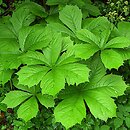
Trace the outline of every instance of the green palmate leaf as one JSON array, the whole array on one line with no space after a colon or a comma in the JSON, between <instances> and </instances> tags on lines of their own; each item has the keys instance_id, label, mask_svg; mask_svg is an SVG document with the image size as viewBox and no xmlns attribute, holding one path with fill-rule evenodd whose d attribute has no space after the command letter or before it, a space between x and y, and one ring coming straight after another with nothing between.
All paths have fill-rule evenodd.
<instances>
[{"instance_id":1,"label":"green palmate leaf","mask_svg":"<svg viewBox=\"0 0 130 130\"><path fill-rule=\"evenodd\" d=\"M64 7L62 11L60 11L59 16L60 20L69 28L75 33L77 30L81 29L82 14L80 9L76 6L72 6L68 5Z\"/></svg>"},{"instance_id":2,"label":"green palmate leaf","mask_svg":"<svg viewBox=\"0 0 130 130\"><path fill-rule=\"evenodd\" d=\"M32 97L29 99L20 106L17 112L18 114L18 118L21 118L25 120L26 122L30 120L31 118L36 117L38 110L38 105L37 101L35 97Z\"/></svg>"},{"instance_id":3,"label":"green palmate leaf","mask_svg":"<svg viewBox=\"0 0 130 130\"><path fill-rule=\"evenodd\" d=\"M54 98L52 96L48 95L43 95L39 93L38 95L37 93L37 97L39 101L39 102L47 108L50 107L54 107L55 102L54 104Z\"/></svg>"},{"instance_id":4,"label":"green palmate leaf","mask_svg":"<svg viewBox=\"0 0 130 130\"><path fill-rule=\"evenodd\" d=\"M99 91L94 91L88 90L84 96L84 98L87 104L90 109L91 112L94 116L95 117L106 121L108 118L109 116L110 118L116 116L116 106L113 99L112 99L107 95ZM96 109L95 107L96 105Z\"/></svg>"},{"instance_id":5,"label":"green palmate leaf","mask_svg":"<svg viewBox=\"0 0 130 130\"><path fill-rule=\"evenodd\" d=\"M124 48L130 46L130 40L128 38L124 37L118 37L114 38L107 43L105 47L106 48Z\"/></svg>"},{"instance_id":6,"label":"green palmate leaf","mask_svg":"<svg viewBox=\"0 0 130 130\"><path fill-rule=\"evenodd\" d=\"M0 84L4 85L4 84L10 80L12 75L14 71L9 69L4 69L0 68Z\"/></svg>"},{"instance_id":7,"label":"green palmate leaf","mask_svg":"<svg viewBox=\"0 0 130 130\"><path fill-rule=\"evenodd\" d=\"M23 102L24 101L32 95L30 94L29 93L17 90L13 91L9 91L11 92L7 93L5 99L1 102L7 104L8 109L9 108L13 108L17 106Z\"/></svg>"},{"instance_id":8,"label":"green palmate leaf","mask_svg":"<svg viewBox=\"0 0 130 130\"><path fill-rule=\"evenodd\" d=\"M126 38L130 39L130 32L129 34L130 30L130 23L125 21L121 21L123 22L119 22L118 25L118 30L120 35L123 36L128 37Z\"/></svg>"},{"instance_id":9,"label":"green palmate leaf","mask_svg":"<svg viewBox=\"0 0 130 130\"><path fill-rule=\"evenodd\" d=\"M116 116L116 105L111 97L116 97L121 95L125 93L124 92L127 86L120 76L112 75L110 75L103 76L103 72L105 74L105 69L104 72L99 71L99 73L102 75L95 75L94 80L97 76L98 80L98 82L93 82L93 80L92 79L89 83L82 85L84 84L82 84L78 86L69 86L67 87L59 93L59 97L63 99L57 106L54 111L54 114L57 122L61 122L66 128L71 127L78 122L79 124L84 117L83 114L85 107L85 105L83 105L84 101L86 102L91 112L95 117L106 121L109 118ZM77 109L77 103L78 103L80 107ZM95 68L99 68L99 66L95 65ZM80 120L77 120L77 116L78 118L80 115ZM73 118L74 119L71 119L72 115L74 115ZM75 110L75 109L78 110L78 112L76 111ZM99 78L98 76L100 76L100 80ZM75 112L75 114L72 113ZM94 70L93 73L94 75ZM82 108L82 112L81 111Z\"/></svg>"},{"instance_id":10,"label":"green palmate leaf","mask_svg":"<svg viewBox=\"0 0 130 130\"><path fill-rule=\"evenodd\" d=\"M123 64L123 59L120 54L115 51L111 49L109 50L105 50L101 52L101 57L103 64L104 62L105 67L110 69L115 68L117 69L118 68Z\"/></svg>"},{"instance_id":11,"label":"green palmate leaf","mask_svg":"<svg viewBox=\"0 0 130 130\"><path fill-rule=\"evenodd\" d=\"M76 35L78 38L79 39L83 41L89 43L97 45L96 44L98 45L99 41L99 37L98 37L88 30L86 29L82 29L78 31L77 31Z\"/></svg>"},{"instance_id":12,"label":"green palmate leaf","mask_svg":"<svg viewBox=\"0 0 130 130\"><path fill-rule=\"evenodd\" d=\"M28 85L30 87L31 87L38 84L44 76L49 70L49 68L44 66L36 65L34 66L25 66L21 68L21 69L17 74L19 77L19 84Z\"/></svg>"},{"instance_id":13,"label":"green palmate leaf","mask_svg":"<svg viewBox=\"0 0 130 130\"><path fill-rule=\"evenodd\" d=\"M19 33L19 37L18 37L21 50L23 51L24 50L28 50L28 49L32 50L41 49L44 47L45 47L49 44L51 40L53 35L50 29L46 28L44 28L40 25L35 25L37 26L22 28Z\"/></svg>"},{"instance_id":14,"label":"green palmate leaf","mask_svg":"<svg viewBox=\"0 0 130 130\"><path fill-rule=\"evenodd\" d=\"M53 69L50 71L43 77L40 85L42 89L42 94L56 95L60 90L64 88L65 82L64 75L62 74L63 72L58 70L58 68L56 69L57 68Z\"/></svg>"},{"instance_id":15,"label":"green palmate leaf","mask_svg":"<svg viewBox=\"0 0 130 130\"><path fill-rule=\"evenodd\" d=\"M29 9L25 8L21 8L17 10L13 13L13 14L10 20L16 33L16 35L17 35L19 31L22 27L30 25L35 19L35 16L32 14L31 14Z\"/></svg>"},{"instance_id":16,"label":"green palmate leaf","mask_svg":"<svg viewBox=\"0 0 130 130\"><path fill-rule=\"evenodd\" d=\"M14 54L19 52L19 46L16 39L12 38L1 38L0 41L0 54L8 54L13 53Z\"/></svg>"},{"instance_id":17,"label":"green palmate leaf","mask_svg":"<svg viewBox=\"0 0 130 130\"><path fill-rule=\"evenodd\" d=\"M99 49L96 45L86 44L76 44L75 47L75 56L79 58L86 59L90 58L93 54L99 50Z\"/></svg>"},{"instance_id":18,"label":"green palmate leaf","mask_svg":"<svg viewBox=\"0 0 130 130\"><path fill-rule=\"evenodd\" d=\"M55 33L52 38L50 43L47 47L43 49L42 53L35 51L29 51L21 57L22 60L24 64L27 64L27 66L21 68L21 70L17 73L19 77L19 84L27 85L30 87L34 85L37 85L41 80L40 86L42 89L42 93L45 94L53 95L57 94L60 90L64 88L65 84L65 80L66 80L68 84L77 84L88 81L89 70L86 65L80 64L75 62L79 61L79 60L75 58L74 51L73 43L69 37L62 37L61 34L57 33Z\"/></svg>"},{"instance_id":19,"label":"green palmate leaf","mask_svg":"<svg viewBox=\"0 0 130 130\"><path fill-rule=\"evenodd\" d=\"M72 97L63 101L57 106L56 107L54 111L54 114L57 122L61 122L66 128L68 128L76 124L77 123L81 123L82 119L86 117L86 114L85 105L82 99L82 97L79 97L77 94L77 97Z\"/></svg>"}]
</instances>

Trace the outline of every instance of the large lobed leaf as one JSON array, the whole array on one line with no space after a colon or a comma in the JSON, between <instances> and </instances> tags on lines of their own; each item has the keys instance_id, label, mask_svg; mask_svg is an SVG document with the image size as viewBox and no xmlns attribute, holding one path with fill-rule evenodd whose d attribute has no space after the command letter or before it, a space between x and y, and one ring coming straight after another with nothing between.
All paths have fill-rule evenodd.
<instances>
[{"instance_id":1,"label":"large lobed leaf","mask_svg":"<svg viewBox=\"0 0 130 130\"><path fill-rule=\"evenodd\" d=\"M30 87L39 83L40 83L40 87L42 88L42 93L45 94L53 95L57 94L60 90L64 88L65 84L65 80L68 84L80 84L80 83L88 81L89 70L86 65L81 64L75 62L79 61L75 58L73 48L73 42L67 37L61 37L63 36L59 33L54 33L51 40L49 45L47 47L43 49L42 53L35 51L29 51L21 56L21 60L22 60L24 64L27 64L27 66L21 68L21 69L17 74L19 77L19 84L27 85Z\"/></svg>"},{"instance_id":2,"label":"large lobed leaf","mask_svg":"<svg viewBox=\"0 0 130 130\"><path fill-rule=\"evenodd\" d=\"M78 86L69 86L67 87L59 93L59 97L63 99L56 107L54 111L54 113L57 122L61 122L66 128L71 127L75 124L77 123L81 123L81 121L85 116L85 104L82 102L84 101L86 102L91 112L95 117L106 121L109 118L116 116L116 105L113 100L112 97L117 97L123 94L127 86L120 76L112 75L105 75L105 68L99 56L100 55L94 55L96 56L92 57L90 61L87 61L90 63L89 66L92 70L90 74L90 82L88 83L82 84ZM75 115L73 117L72 119L72 115ZM92 64L93 66L90 65ZM79 107L80 105L80 109Z\"/></svg>"}]
</instances>

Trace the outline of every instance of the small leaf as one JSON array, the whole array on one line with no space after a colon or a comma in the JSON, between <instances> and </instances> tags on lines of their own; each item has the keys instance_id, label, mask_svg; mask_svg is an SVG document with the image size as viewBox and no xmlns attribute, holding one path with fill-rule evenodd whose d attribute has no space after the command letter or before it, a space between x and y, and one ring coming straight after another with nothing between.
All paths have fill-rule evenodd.
<instances>
[{"instance_id":1,"label":"small leaf","mask_svg":"<svg viewBox=\"0 0 130 130\"><path fill-rule=\"evenodd\" d=\"M20 106L17 112L18 116L18 118L23 118L21 119L25 120L25 122L29 121L31 118L36 117L36 116L38 112L38 105L37 101L35 97L32 97L29 99Z\"/></svg>"},{"instance_id":2,"label":"small leaf","mask_svg":"<svg viewBox=\"0 0 130 130\"><path fill-rule=\"evenodd\" d=\"M77 123L79 123L79 125L84 117L85 119L86 113L85 106L83 101L82 98L83 97L78 96L76 97L72 97L61 102L56 107L54 111L55 119L56 117L56 122L61 122L67 129L72 126L76 124Z\"/></svg>"},{"instance_id":3,"label":"small leaf","mask_svg":"<svg viewBox=\"0 0 130 130\"><path fill-rule=\"evenodd\" d=\"M40 93L36 95L38 96L37 97L41 104L45 106L46 108L50 107L54 107L55 102L54 104L54 98L52 96L48 95L43 95Z\"/></svg>"},{"instance_id":4,"label":"small leaf","mask_svg":"<svg viewBox=\"0 0 130 130\"><path fill-rule=\"evenodd\" d=\"M100 130L110 130L110 126L106 125L102 125L100 128Z\"/></svg>"},{"instance_id":5,"label":"small leaf","mask_svg":"<svg viewBox=\"0 0 130 130\"><path fill-rule=\"evenodd\" d=\"M123 119L117 118L115 118L114 121L114 125L116 129L120 127L123 123Z\"/></svg>"},{"instance_id":6,"label":"small leaf","mask_svg":"<svg viewBox=\"0 0 130 130\"><path fill-rule=\"evenodd\" d=\"M82 14L81 10L76 6L67 5L62 9L64 10L60 11L59 15L59 19L69 28L75 33L76 31L81 29Z\"/></svg>"},{"instance_id":7,"label":"small leaf","mask_svg":"<svg viewBox=\"0 0 130 130\"><path fill-rule=\"evenodd\" d=\"M44 66L36 65L34 66L26 66L22 67L22 69L16 74L20 77L18 78L19 80L19 84L25 85L29 85L27 86L31 87L38 84L44 76L49 70L49 68Z\"/></svg>"},{"instance_id":8,"label":"small leaf","mask_svg":"<svg viewBox=\"0 0 130 130\"><path fill-rule=\"evenodd\" d=\"M12 75L14 71L9 69L1 69L0 67L0 84L4 85L6 83L10 80Z\"/></svg>"},{"instance_id":9,"label":"small leaf","mask_svg":"<svg viewBox=\"0 0 130 130\"><path fill-rule=\"evenodd\" d=\"M127 127L130 128L130 116L125 118L125 122Z\"/></svg>"},{"instance_id":10,"label":"small leaf","mask_svg":"<svg viewBox=\"0 0 130 130\"><path fill-rule=\"evenodd\" d=\"M29 93L17 90L13 91L9 91L11 92L7 93L5 99L1 102L7 104L8 108L13 108L17 106L23 102L24 101L32 95L30 94Z\"/></svg>"},{"instance_id":11,"label":"small leaf","mask_svg":"<svg viewBox=\"0 0 130 130\"><path fill-rule=\"evenodd\" d=\"M123 60L120 54L115 51L111 49L109 50L103 50L101 53L101 57L103 64L104 62L105 67L111 69L113 68L118 69L122 64L123 66Z\"/></svg>"}]
</instances>

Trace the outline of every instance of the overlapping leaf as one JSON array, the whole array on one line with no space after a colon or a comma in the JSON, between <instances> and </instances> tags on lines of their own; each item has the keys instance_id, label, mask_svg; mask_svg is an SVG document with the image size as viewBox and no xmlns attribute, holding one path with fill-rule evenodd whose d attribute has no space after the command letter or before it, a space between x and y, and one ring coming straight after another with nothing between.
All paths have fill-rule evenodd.
<instances>
[{"instance_id":1,"label":"overlapping leaf","mask_svg":"<svg viewBox=\"0 0 130 130\"><path fill-rule=\"evenodd\" d=\"M63 38L60 33L55 33L52 38L51 42L50 42L49 46L43 49L43 54L39 52L29 52L26 54L22 56L22 58L25 64L27 64L27 66L21 68L21 70L17 73L19 77L19 84L27 85L30 87L37 84L41 81L40 87L42 88L42 93L45 94L55 95L56 94L62 89L64 88L65 84L65 78L68 84L74 84L74 83L78 84L88 81L89 70L86 65L81 64L77 63L77 59L75 59L73 48L73 45L71 40L67 38ZM67 47L70 46L71 46L71 48Z\"/></svg>"},{"instance_id":2,"label":"overlapping leaf","mask_svg":"<svg viewBox=\"0 0 130 130\"><path fill-rule=\"evenodd\" d=\"M130 40L125 37L116 37L110 40L109 39L110 34L110 30L105 30L99 35L94 35L93 33L86 29L82 29L78 31L77 32L77 38L81 40L83 44L79 44L75 45L75 55L80 58L85 59L87 59L91 57L95 52L100 51L101 51L101 57L103 64L104 62L105 67L110 69L112 68L116 68L116 69L123 64L123 61L126 60L126 57L122 56L125 55L122 53L118 53L120 48L120 51L122 52L124 48L129 47L130 43ZM117 49L118 49L118 52L114 51Z\"/></svg>"},{"instance_id":3,"label":"overlapping leaf","mask_svg":"<svg viewBox=\"0 0 130 130\"><path fill-rule=\"evenodd\" d=\"M33 88L28 88L27 86L19 85L16 83L14 83L19 90L10 91L10 92L6 94L6 96L2 102L2 103L6 104L8 108L14 108L18 106L19 106L18 111L17 109L18 118L22 118L23 119L27 122L29 120L34 117L36 117L38 111L39 111L38 107L38 103L37 100L39 100L39 102L43 105L48 108L49 107L53 107L54 105L54 100L52 96L48 95L43 95L40 93L39 92L39 87L37 86L31 87ZM13 80L16 81L17 81L17 79Z\"/></svg>"},{"instance_id":4,"label":"overlapping leaf","mask_svg":"<svg viewBox=\"0 0 130 130\"><path fill-rule=\"evenodd\" d=\"M105 75L105 68L100 59L99 55L96 55L89 61L93 66L90 65L91 70L92 68L90 75L90 82L88 83L82 84L78 86L69 86L67 87L59 93L59 97L63 99L56 107L54 111L54 114L57 122L61 122L66 128L71 127L77 123L81 123L81 121L85 116L85 105L83 101L85 101L87 104L91 112L95 117L106 121L109 118L116 116L116 105L111 97L116 97L124 94L124 92L127 86L120 76L112 75ZM72 117L73 111L74 113L73 119ZM100 63L98 64L95 63Z\"/></svg>"}]
</instances>

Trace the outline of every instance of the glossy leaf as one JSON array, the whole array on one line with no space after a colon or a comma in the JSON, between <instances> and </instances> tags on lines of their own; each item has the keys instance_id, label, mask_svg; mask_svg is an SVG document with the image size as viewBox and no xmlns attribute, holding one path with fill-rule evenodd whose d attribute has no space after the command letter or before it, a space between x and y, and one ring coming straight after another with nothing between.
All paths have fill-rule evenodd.
<instances>
[{"instance_id":1,"label":"glossy leaf","mask_svg":"<svg viewBox=\"0 0 130 130\"><path fill-rule=\"evenodd\" d=\"M21 118L25 120L26 122L30 120L31 118L36 117L36 116L38 112L38 105L37 101L35 97L32 97L29 99L20 106L17 112L18 116L18 118Z\"/></svg>"},{"instance_id":2,"label":"glossy leaf","mask_svg":"<svg viewBox=\"0 0 130 130\"><path fill-rule=\"evenodd\" d=\"M50 107L54 107L54 103L55 105L53 96L47 95L42 95L40 92L38 95L37 93L37 97L39 101L39 102L47 108Z\"/></svg>"},{"instance_id":3,"label":"glossy leaf","mask_svg":"<svg viewBox=\"0 0 130 130\"><path fill-rule=\"evenodd\" d=\"M46 94L53 95L53 96L57 94L60 90L64 88L65 84L65 81L64 76L61 72L63 71L59 71L59 70L55 68L56 69L54 69L50 71L44 76L43 77L40 85L42 89L42 94Z\"/></svg>"},{"instance_id":4,"label":"glossy leaf","mask_svg":"<svg viewBox=\"0 0 130 130\"><path fill-rule=\"evenodd\" d=\"M8 109L9 108L13 108L17 106L27 99L32 95L30 94L29 93L17 90L13 91L9 91L11 92L7 93L5 99L1 102L7 104Z\"/></svg>"},{"instance_id":5,"label":"glossy leaf","mask_svg":"<svg viewBox=\"0 0 130 130\"><path fill-rule=\"evenodd\" d=\"M26 66L22 67L22 69L16 74L20 77L18 78L19 80L19 84L25 85L29 85L27 86L31 87L38 84L41 80L46 74L49 70L49 68L44 66L40 66L36 65L38 66Z\"/></svg>"},{"instance_id":6,"label":"glossy leaf","mask_svg":"<svg viewBox=\"0 0 130 130\"><path fill-rule=\"evenodd\" d=\"M82 14L80 9L76 6L67 5L62 9L64 10L60 11L59 15L59 19L69 28L75 33L77 30L81 29Z\"/></svg>"},{"instance_id":7,"label":"glossy leaf","mask_svg":"<svg viewBox=\"0 0 130 130\"><path fill-rule=\"evenodd\" d=\"M79 123L79 125L84 117L85 119L86 114L85 105L82 99L83 98L77 95L77 97L72 97L61 102L56 107L54 111L54 114L57 122L61 122L66 128L68 128L76 124L77 123Z\"/></svg>"},{"instance_id":8,"label":"glossy leaf","mask_svg":"<svg viewBox=\"0 0 130 130\"><path fill-rule=\"evenodd\" d=\"M109 50L105 50L101 52L101 57L103 64L104 62L105 67L110 69L115 68L117 69L118 68L123 64L123 60L120 54L115 51L111 49Z\"/></svg>"},{"instance_id":9,"label":"glossy leaf","mask_svg":"<svg viewBox=\"0 0 130 130\"><path fill-rule=\"evenodd\" d=\"M117 37L115 38L114 38L107 43L105 48L124 48L130 46L130 40L128 38L124 37Z\"/></svg>"},{"instance_id":10,"label":"glossy leaf","mask_svg":"<svg viewBox=\"0 0 130 130\"><path fill-rule=\"evenodd\" d=\"M89 44L76 44L75 47L75 56L82 59L87 59L94 55L94 53L96 53L99 49L97 46Z\"/></svg>"},{"instance_id":11,"label":"glossy leaf","mask_svg":"<svg viewBox=\"0 0 130 130\"><path fill-rule=\"evenodd\" d=\"M52 34L51 36L51 31L49 29L42 27L44 26L37 25L36 26L30 27L22 28L19 33L19 38L18 36L20 47L22 51L30 49L29 50L43 49L42 48L47 46L51 40Z\"/></svg>"}]
</instances>

